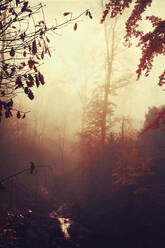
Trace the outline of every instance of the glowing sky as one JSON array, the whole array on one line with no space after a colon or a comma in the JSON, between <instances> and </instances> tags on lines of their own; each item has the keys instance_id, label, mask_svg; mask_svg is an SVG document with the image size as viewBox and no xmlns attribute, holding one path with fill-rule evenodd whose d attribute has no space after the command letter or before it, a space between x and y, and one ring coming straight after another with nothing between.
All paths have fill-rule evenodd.
<instances>
[{"instance_id":1,"label":"glowing sky","mask_svg":"<svg viewBox=\"0 0 165 248\"><path fill-rule=\"evenodd\" d=\"M92 0L85 1L79 0L46 0L45 14L46 22L50 25L56 21L59 23L65 21L66 19L63 15L64 12L71 11L75 17L89 8L93 16L92 20L84 16L78 22L78 27L77 31L73 31L73 27L74 23L67 26L59 31L57 35L50 35L52 51L52 58L46 60L42 70L48 83L46 87L37 92L37 97L41 98L46 102L53 96L52 91L56 89L56 85L62 85L63 89L69 94L73 94L72 105L74 101L76 105L79 100L79 94L82 84L87 84L89 89L91 83L97 85L97 79L102 80L105 72L103 67L104 63L104 43L103 26L99 22L102 11L101 13L100 1ZM143 120L145 113L149 107L154 105L158 106L165 103L165 92L157 84L157 78L164 69L164 64L165 60L163 56L155 59L153 69L148 78L142 77L137 83L135 73L140 55L140 50L134 46L129 49L125 49L122 54L120 54L117 68L117 76L124 76L127 72L131 73L131 83L124 89L120 90L118 97L116 99L118 106L118 113L123 116L128 116L134 119ZM151 9L145 14L150 15L154 14L164 18L165 16L164 12L165 6L164 0L154 1ZM145 23L142 25L146 30L150 27L149 23ZM121 24L121 29L117 35L120 37L121 30L123 30L123 26ZM31 0L30 3L38 3L38 0ZM61 97L61 101L65 101L62 95ZM60 107L60 102L58 103Z\"/></svg>"}]
</instances>

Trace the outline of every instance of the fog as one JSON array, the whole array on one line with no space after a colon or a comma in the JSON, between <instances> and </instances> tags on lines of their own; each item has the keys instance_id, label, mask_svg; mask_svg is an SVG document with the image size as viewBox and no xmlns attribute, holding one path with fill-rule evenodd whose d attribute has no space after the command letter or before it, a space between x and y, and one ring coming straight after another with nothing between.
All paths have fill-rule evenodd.
<instances>
[{"instance_id":1,"label":"fog","mask_svg":"<svg viewBox=\"0 0 165 248\"><path fill-rule=\"evenodd\" d=\"M154 119L164 106L164 89L157 85L157 80L164 68L164 61L163 54L155 58L152 70L148 77L143 76L137 81L136 72L141 53L134 39L130 48L125 47L123 43L124 25L131 10L126 11L124 15L114 20L108 20L105 25L100 23L102 12L100 1L82 1L78 0L70 1L47 0L44 8L45 18L49 26L57 22L64 22L67 18L62 14L67 11L72 12L75 17L87 9L91 11L92 19L84 15L76 21L78 26L75 32L74 27L74 22L63 27L54 34L49 34L51 53L51 57L43 59L43 64L40 69L44 76L46 84L34 89L35 98L31 101L22 92L15 97L16 109L27 112L25 119L14 117L1 120L0 139L0 145L1 157L0 162L2 179L28 168L33 161L35 168L34 173L20 173L4 184L7 193L3 192L3 202L1 208L13 211L21 211L29 208L38 211L41 207L48 212L55 211L55 219L57 209L62 205L66 204L72 214L69 217L88 228L101 233L108 229L111 219L115 226L116 233L121 233L124 229L124 219L120 230L120 222L117 218L117 211L125 214L124 210L119 207L121 201L123 205L129 208L134 200L138 202L141 208L143 218L143 201L139 200L140 192L146 193L149 185L163 184L164 177L164 140L163 123L158 130L150 130L142 136L141 131ZM103 118L100 119L101 107L105 98L105 84L109 70L110 85L108 91L107 115L104 141L102 142L102 129ZM152 7L145 15L155 14L163 18L165 5L162 0L159 7L155 0ZM149 25L145 22L141 22L141 28L148 30ZM76 212L81 204L82 216ZM131 184L133 195L127 189ZM134 224L131 218L129 224L131 228ZM31 5L39 1L30 0ZM118 206L118 210L114 211L114 206ZM116 213L113 221L113 211ZM107 63L107 57L111 62ZM99 222L103 217L103 223ZM113 226L109 228L113 232ZM103 208L107 203L107 208Z\"/></svg>"},{"instance_id":2,"label":"fog","mask_svg":"<svg viewBox=\"0 0 165 248\"><path fill-rule=\"evenodd\" d=\"M1 161L4 175L14 172L29 165L30 161L34 161L37 165L42 164L51 165L56 175L70 171L79 166L80 138L79 134L82 132L83 112L84 106L89 103L94 90L98 90L106 79L106 51L105 32L103 27L100 23L100 17L102 13L102 8L99 1L83 1L85 2L76 1L47 1L44 10L46 22L50 25L56 22L60 23L66 20L63 14L66 11L71 11L75 17L85 10L89 8L92 14L93 20L83 16L77 22L79 27L75 32L72 24L67 25L49 36L51 43L51 58L45 58L44 63L40 69L45 76L46 85L34 90L35 98L32 102L22 94L19 94L16 99L18 109L25 111L29 111L25 119L21 120L14 118L10 120L3 120L1 126L1 133L2 137L1 142L3 153ZM123 118L129 120L127 130L135 134L139 132L144 125L145 115L148 111L149 107L162 105L164 101L164 91L156 85L156 80L163 67L163 57L156 58L154 64L153 69L148 78L142 76L137 82L135 73L140 57L140 51L133 42L132 48L128 48L123 45L123 41L124 29L122 28L129 13L128 10L124 16L117 18L114 31L114 55L112 67L110 102L114 103L113 116L114 124L110 131L120 136L121 131L121 121ZM111 20L112 24L109 23L109 46L111 50L111 45L113 20ZM154 4L149 14L156 10L160 16L163 14L161 8ZM141 23L142 28L146 28L146 23Z\"/></svg>"}]
</instances>

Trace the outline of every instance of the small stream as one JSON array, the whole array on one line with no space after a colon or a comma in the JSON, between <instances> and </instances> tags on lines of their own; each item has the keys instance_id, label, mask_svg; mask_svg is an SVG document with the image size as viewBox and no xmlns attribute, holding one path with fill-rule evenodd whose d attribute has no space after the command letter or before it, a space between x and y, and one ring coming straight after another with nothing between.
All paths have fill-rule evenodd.
<instances>
[{"instance_id":1,"label":"small stream","mask_svg":"<svg viewBox=\"0 0 165 248\"><path fill-rule=\"evenodd\" d=\"M70 225L71 227L72 221L70 218L61 217L56 211L52 211L49 215L50 218L53 219L57 219L60 223L61 229L64 234L64 237L67 239L71 238L70 237L69 232L68 232Z\"/></svg>"}]
</instances>

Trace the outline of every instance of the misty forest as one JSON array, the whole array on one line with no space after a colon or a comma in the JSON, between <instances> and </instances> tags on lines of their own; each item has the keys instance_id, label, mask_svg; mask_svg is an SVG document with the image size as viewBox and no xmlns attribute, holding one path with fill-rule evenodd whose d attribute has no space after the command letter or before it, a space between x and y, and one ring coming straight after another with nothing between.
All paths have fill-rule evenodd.
<instances>
[{"instance_id":1,"label":"misty forest","mask_svg":"<svg viewBox=\"0 0 165 248\"><path fill-rule=\"evenodd\" d=\"M63 0L0 0L0 248L150 248L165 248L165 242L165 94L165 61L164 57L165 53L165 0Z\"/></svg>"}]
</instances>

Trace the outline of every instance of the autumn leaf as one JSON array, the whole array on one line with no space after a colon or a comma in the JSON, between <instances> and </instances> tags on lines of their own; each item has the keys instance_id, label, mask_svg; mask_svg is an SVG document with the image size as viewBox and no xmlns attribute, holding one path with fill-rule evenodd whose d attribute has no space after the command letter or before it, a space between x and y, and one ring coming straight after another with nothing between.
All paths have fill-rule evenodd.
<instances>
[{"instance_id":1,"label":"autumn leaf","mask_svg":"<svg viewBox=\"0 0 165 248\"><path fill-rule=\"evenodd\" d=\"M42 85L46 84L45 83L44 77L39 71L38 76L38 78Z\"/></svg>"},{"instance_id":2,"label":"autumn leaf","mask_svg":"<svg viewBox=\"0 0 165 248\"><path fill-rule=\"evenodd\" d=\"M35 72L38 72L37 67L36 68L35 64L33 68Z\"/></svg>"},{"instance_id":3,"label":"autumn leaf","mask_svg":"<svg viewBox=\"0 0 165 248\"><path fill-rule=\"evenodd\" d=\"M17 77L16 80L16 84L19 88L20 87L22 86L22 82L21 77Z\"/></svg>"},{"instance_id":4,"label":"autumn leaf","mask_svg":"<svg viewBox=\"0 0 165 248\"><path fill-rule=\"evenodd\" d=\"M50 43L50 41L48 37L46 37L47 42Z\"/></svg>"},{"instance_id":5,"label":"autumn leaf","mask_svg":"<svg viewBox=\"0 0 165 248\"><path fill-rule=\"evenodd\" d=\"M24 51L23 54L24 57L26 57L26 51Z\"/></svg>"},{"instance_id":6,"label":"autumn leaf","mask_svg":"<svg viewBox=\"0 0 165 248\"><path fill-rule=\"evenodd\" d=\"M34 40L32 44L32 52L34 56L37 52L37 49L36 40Z\"/></svg>"},{"instance_id":7,"label":"autumn leaf","mask_svg":"<svg viewBox=\"0 0 165 248\"><path fill-rule=\"evenodd\" d=\"M9 10L9 13L13 13L14 11L13 7L12 9L11 7Z\"/></svg>"},{"instance_id":8,"label":"autumn leaf","mask_svg":"<svg viewBox=\"0 0 165 248\"><path fill-rule=\"evenodd\" d=\"M38 43L41 48L41 43L38 39Z\"/></svg>"},{"instance_id":9,"label":"autumn leaf","mask_svg":"<svg viewBox=\"0 0 165 248\"><path fill-rule=\"evenodd\" d=\"M32 100L34 99L34 95L32 91L29 89L28 94L29 99Z\"/></svg>"},{"instance_id":10,"label":"autumn leaf","mask_svg":"<svg viewBox=\"0 0 165 248\"><path fill-rule=\"evenodd\" d=\"M66 12L62 15L66 16L70 14L70 12Z\"/></svg>"},{"instance_id":11,"label":"autumn leaf","mask_svg":"<svg viewBox=\"0 0 165 248\"><path fill-rule=\"evenodd\" d=\"M38 80L38 75L35 75L35 80L37 88L39 87L40 83L39 78Z\"/></svg>"},{"instance_id":12,"label":"autumn leaf","mask_svg":"<svg viewBox=\"0 0 165 248\"><path fill-rule=\"evenodd\" d=\"M93 18L90 11L88 12L90 13L88 13L91 20Z\"/></svg>"},{"instance_id":13,"label":"autumn leaf","mask_svg":"<svg viewBox=\"0 0 165 248\"><path fill-rule=\"evenodd\" d=\"M24 32L20 34L20 37L22 41L24 41L26 36L26 33Z\"/></svg>"},{"instance_id":14,"label":"autumn leaf","mask_svg":"<svg viewBox=\"0 0 165 248\"><path fill-rule=\"evenodd\" d=\"M42 51L41 58L44 59L44 51Z\"/></svg>"},{"instance_id":15,"label":"autumn leaf","mask_svg":"<svg viewBox=\"0 0 165 248\"><path fill-rule=\"evenodd\" d=\"M51 56L51 54L49 48L47 48L47 49L49 56L50 58Z\"/></svg>"},{"instance_id":16,"label":"autumn leaf","mask_svg":"<svg viewBox=\"0 0 165 248\"><path fill-rule=\"evenodd\" d=\"M32 10L28 8L27 10L26 8L26 12L30 12L29 16L30 18L30 14L32 13Z\"/></svg>"},{"instance_id":17,"label":"autumn leaf","mask_svg":"<svg viewBox=\"0 0 165 248\"><path fill-rule=\"evenodd\" d=\"M25 94L28 94L29 92L29 91L28 87L25 87L24 90Z\"/></svg>"},{"instance_id":18,"label":"autumn leaf","mask_svg":"<svg viewBox=\"0 0 165 248\"><path fill-rule=\"evenodd\" d=\"M34 64L34 62L31 58L28 62L29 68L32 69Z\"/></svg>"},{"instance_id":19,"label":"autumn leaf","mask_svg":"<svg viewBox=\"0 0 165 248\"><path fill-rule=\"evenodd\" d=\"M27 85L28 87L32 87L34 84L34 80L31 74L28 75L28 78L29 82L28 80Z\"/></svg>"},{"instance_id":20,"label":"autumn leaf","mask_svg":"<svg viewBox=\"0 0 165 248\"><path fill-rule=\"evenodd\" d=\"M19 120L21 117L20 111L18 111L16 116Z\"/></svg>"},{"instance_id":21,"label":"autumn leaf","mask_svg":"<svg viewBox=\"0 0 165 248\"><path fill-rule=\"evenodd\" d=\"M78 30L77 29L77 23L75 23L74 27L74 31Z\"/></svg>"},{"instance_id":22,"label":"autumn leaf","mask_svg":"<svg viewBox=\"0 0 165 248\"><path fill-rule=\"evenodd\" d=\"M13 57L15 56L15 51L13 47L12 47L10 52L10 56Z\"/></svg>"}]
</instances>

